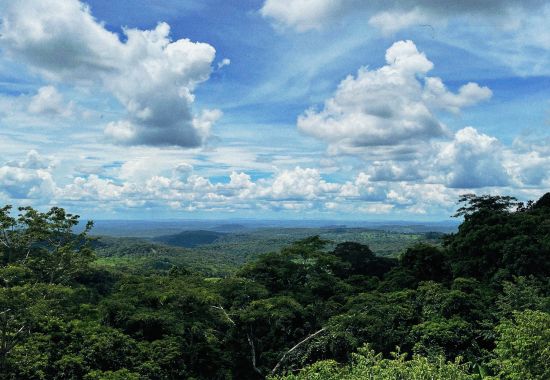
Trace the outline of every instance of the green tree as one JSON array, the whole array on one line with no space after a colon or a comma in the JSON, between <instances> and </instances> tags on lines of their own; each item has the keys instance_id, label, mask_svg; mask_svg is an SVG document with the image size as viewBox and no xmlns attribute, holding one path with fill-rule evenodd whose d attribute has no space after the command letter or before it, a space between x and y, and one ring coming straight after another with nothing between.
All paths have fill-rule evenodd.
<instances>
[{"instance_id":1,"label":"green tree","mask_svg":"<svg viewBox=\"0 0 550 380\"><path fill-rule=\"evenodd\" d=\"M380 278L397 264L395 259L376 257L369 247L365 245L353 242L346 242L336 245L332 253L332 254L339 258L345 265L337 270L337 273L341 276L349 277L354 275L373 276Z\"/></svg>"},{"instance_id":2,"label":"green tree","mask_svg":"<svg viewBox=\"0 0 550 380\"><path fill-rule=\"evenodd\" d=\"M550 314L539 311L526 310L514 312L511 320L505 319L495 328L498 334L495 351L496 358L491 362L497 374L501 379L520 380L526 379L541 380L550 379Z\"/></svg>"},{"instance_id":3,"label":"green tree","mask_svg":"<svg viewBox=\"0 0 550 380\"><path fill-rule=\"evenodd\" d=\"M512 279L513 276L526 276L533 275L540 278L546 277L550 271L550 211L549 207L535 206L513 209L519 205L513 197L491 196L477 196L470 194L463 196L459 201L467 203L457 211L456 216L463 216L465 221L460 225L457 233L449 235L445 238L444 244L447 249L451 269L455 277L473 277L481 280L499 282Z\"/></svg>"},{"instance_id":4,"label":"green tree","mask_svg":"<svg viewBox=\"0 0 550 380\"><path fill-rule=\"evenodd\" d=\"M419 356L415 356L410 360L406 360L406 354L395 353L392 359L384 359L381 354L376 354L368 345L359 350L358 354L353 354L352 364L341 366L333 360L321 361L300 371L296 374L290 374L270 378L274 380L361 380L366 379L393 380L397 379L408 380L431 380L435 379L446 380L471 380L478 379L477 375L468 374L469 367L458 360L454 362L447 362L441 357L432 360Z\"/></svg>"},{"instance_id":5,"label":"green tree","mask_svg":"<svg viewBox=\"0 0 550 380\"><path fill-rule=\"evenodd\" d=\"M409 271L418 281L426 281L431 280L441 282L450 278L450 269L443 252L437 247L427 244L421 243L413 246L407 249L400 259L400 266Z\"/></svg>"},{"instance_id":6,"label":"green tree","mask_svg":"<svg viewBox=\"0 0 550 380\"><path fill-rule=\"evenodd\" d=\"M521 311L529 309L550 312L550 297L543 295L544 284L533 277L526 277L521 276L514 277L512 281L504 281L502 292L498 295L496 303L498 308L499 317L511 318L514 311Z\"/></svg>"},{"instance_id":7,"label":"green tree","mask_svg":"<svg viewBox=\"0 0 550 380\"><path fill-rule=\"evenodd\" d=\"M38 211L30 207L20 207L18 217L11 216L12 207L8 205L0 209L0 253L3 266L11 264L22 265L31 269L37 279L42 282L52 283L67 283L75 279L78 273L87 269L94 256L87 234L93 226L93 222L88 222L81 233L76 234L72 231L79 223L79 216L67 213L62 208L54 207L44 213Z\"/></svg>"}]
</instances>

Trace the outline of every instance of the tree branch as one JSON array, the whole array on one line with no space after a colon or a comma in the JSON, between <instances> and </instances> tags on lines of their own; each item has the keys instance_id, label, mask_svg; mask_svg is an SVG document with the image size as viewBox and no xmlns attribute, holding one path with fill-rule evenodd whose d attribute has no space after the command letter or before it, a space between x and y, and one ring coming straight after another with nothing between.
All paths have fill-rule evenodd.
<instances>
[{"instance_id":1,"label":"tree branch","mask_svg":"<svg viewBox=\"0 0 550 380\"><path fill-rule=\"evenodd\" d=\"M251 335L247 333L247 339L249 344L251 348L251 357L253 369L259 374L262 376L263 376L262 372L257 368L256 363L256 353L255 348Z\"/></svg>"},{"instance_id":2,"label":"tree branch","mask_svg":"<svg viewBox=\"0 0 550 380\"><path fill-rule=\"evenodd\" d=\"M229 322L234 326L236 325L236 324L233 319L229 316L225 309L220 305L221 306L210 306L215 309L221 310L224 315Z\"/></svg>"},{"instance_id":3,"label":"tree branch","mask_svg":"<svg viewBox=\"0 0 550 380\"><path fill-rule=\"evenodd\" d=\"M284 353L280 360L272 370L270 375L274 375L277 372L279 368L286 358L288 354L289 354L295 350L300 346L326 330L326 328L323 328L305 338L290 349Z\"/></svg>"},{"instance_id":4,"label":"tree branch","mask_svg":"<svg viewBox=\"0 0 550 380\"><path fill-rule=\"evenodd\" d=\"M251 333L247 333L247 340L250 346L251 352L251 358L252 366L255 371L262 376L263 376L262 372L257 368L256 363L256 352L254 344L251 335ZM212 305L212 309L213 308L221 311L229 322L234 326L236 326L235 322L221 305L217 306Z\"/></svg>"}]
</instances>

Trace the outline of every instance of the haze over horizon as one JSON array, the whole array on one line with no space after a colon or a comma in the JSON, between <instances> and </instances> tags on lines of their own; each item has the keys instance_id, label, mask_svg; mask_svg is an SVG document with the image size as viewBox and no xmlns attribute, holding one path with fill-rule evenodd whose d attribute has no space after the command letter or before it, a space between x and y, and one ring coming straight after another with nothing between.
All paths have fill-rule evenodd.
<instances>
[{"instance_id":1,"label":"haze over horizon","mask_svg":"<svg viewBox=\"0 0 550 380\"><path fill-rule=\"evenodd\" d=\"M155 4L146 1L0 0L0 203L41 208L59 206L92 219L205 219L410 220L441 221L453 214L460 193L513 195L522 200L537 199L550 189L550 28L550 3L541 0L517 1L454 2L427 0L413 2L405 0L362 2L351 0L166 1Z\"/></svg>"}]
</instances>

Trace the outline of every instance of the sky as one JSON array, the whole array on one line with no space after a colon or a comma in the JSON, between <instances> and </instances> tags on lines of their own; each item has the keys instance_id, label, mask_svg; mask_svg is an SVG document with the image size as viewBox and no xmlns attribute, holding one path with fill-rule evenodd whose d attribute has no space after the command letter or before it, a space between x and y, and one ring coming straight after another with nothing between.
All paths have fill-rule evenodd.
<instances>
[{"instance_id":1,"label":"sky","mask_svg":"<svg viewBox=\"0 0 550 380\"><path fill-rule=\"evenodd\" d=\"M0 203L44 209L57 205L86 217L98 219L210 219L243 218L355 220L443 220L453 214L460 193L513 195L521 200L536 199L550 189L550 28L550 2L538 0L466 0L462 1L432 0L249 0L235 1L213 0L119 1L97 0L0 0Z\"/></svg>"}]
</instances>

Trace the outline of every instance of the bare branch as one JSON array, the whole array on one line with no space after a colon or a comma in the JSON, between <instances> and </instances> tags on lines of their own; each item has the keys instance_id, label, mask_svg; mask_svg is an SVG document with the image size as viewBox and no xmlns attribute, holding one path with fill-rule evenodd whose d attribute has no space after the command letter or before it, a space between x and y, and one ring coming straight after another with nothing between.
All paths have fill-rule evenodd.
<instances>
[{"instance_id":1,"label":"bare branch","mask_svg":"<svg viewBox=\"0 0 550 380\"><path fill-rule=\"evenodd\" d=\"M220 305L221 306L212 306L212 308L216 309L221 310L224 315L229 322L234 326L236 325L236 324L233 319L229 316L225 309Z\"/></svg>"},{"instance_id":2,"label":"bare branch","mask_svg":"<svg viewBox=\"0 0 550 380\"><path fill-rule=\"evenodd\" d=\"M247 339L249 344L251 348L251 357L253 369L259 374L262 376L263 376L262 372L257 368L256 363L256 353L254 344L252 338L250 334L247 334Z\"/></svg>"},{"instance_id":3,"label":"bare branch","mask_svg":"<svg viewBox=\"0 0 550 380\"><path fill-rule=\"evenodd\" d=\"M300 346L326 330L326 328L323 328L305 338L290 349L284 353L280 360L272 370L270 375L274 375L277 372L279 368L286 358L288 354L289 354L295 350Z\"/></svg>"}]
</instances>

